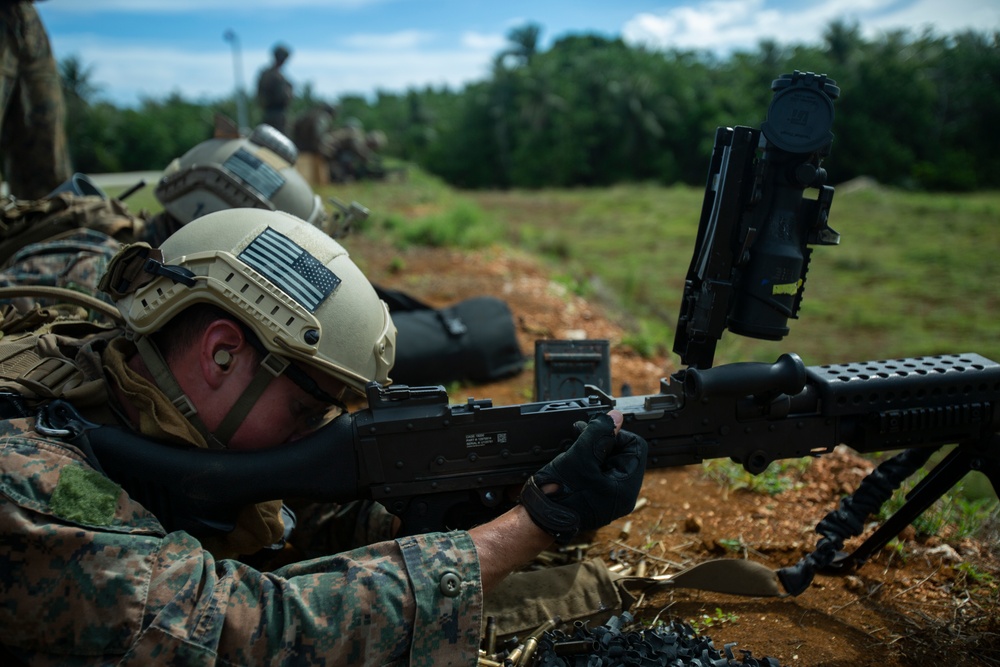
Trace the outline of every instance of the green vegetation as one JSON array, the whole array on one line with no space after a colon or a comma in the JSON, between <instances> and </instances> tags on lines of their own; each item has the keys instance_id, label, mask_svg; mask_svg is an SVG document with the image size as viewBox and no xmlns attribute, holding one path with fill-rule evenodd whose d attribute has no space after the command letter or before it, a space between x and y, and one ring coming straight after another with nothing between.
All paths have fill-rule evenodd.
<instances>
[{"instance_id":1,"label":"green vegetation","mask_svg":"<svg viewBox=\"0 0 1000 667\"><path fill-rule=\"evenodd\" d=\"M834 158L828 165L834 183L865 175L891 186L914 190L961 191L1000 187L1000 126L994 120L1000 101L998 32L948 34L891 32L868 40L857 25L834 22L827 26L821 43L780 46L772 41L722 59L708 53L674 50L654 51L596 35L565 35L543 51L538 48L541 26L530 24L509 31L510 46L497 53L489 75L458 90L430 88L321 101L306 81L292 107L293 116L322 101L340 105L340 119L355 117L388 135L388 155L420 166L458 187L481 189L589 187L641 183L698 185L704 177L715 130L720 125L760 125L768 110L773 79L797 70L830 75L843 90L835 103ZM73 56L59 63L67 99L70 150L77 170L89 173L163 168L170 160L212 133L215 113L236 117L233 98L191 101L174 94L164 100L146 99L135 109L119 109L101 100L94 72ZM542 228L538 240L558 253L561 241ZM250 123L260 122L260 109L252 107Z\"/></svg>"},{"instance_id":2,"label":"green vegetation","mask_svg":"<svg viewBox=\"0 0 1000 667\"><path fill-rule=\"evenodd\" d=\"M716 362L773 361L783 352L796 351L808 365L969 351L1000 360L996 318L1000 310L1000 265L993 259L1000 242L1000 192L925 195L872 186L865 188L844 187L834 195L830 225L841 233L841 245L814 248L799 320L789 320L791 332L782 342L765 341L724 334L716 356ZM492 240L540 256L572 291L603 302L630 329L630 341L641 351L671 354L673 333L698 224L704 188L684 186L620 185L609 188L488 191L455 191L415 167L406 181L332 186L324 195L358 201L373 211L362 233L379 235L401 245L461 236L456 245ZM442 228L434 233L425 229L438 221Z\"/></svg>"},{"instance_id":3,"label":"green vegetation","mask_svg":"<svg viewBox=\"0 0 1000 667\"><path fill-rule=\"evenodd\" d=\"M774 461L765 471L758 475L750 474L739 464L727 459L718 459L707 461L703 464L706 475L725 487L732 489L742 489L768 495L775 495L801 486L801 477L811 461L807 458Z\"/></svg>"},{"instance_id":4,"label":"green vegetation","mask_svg":"<svg viewBox=\"0 0 1000 667\"><path fill-rule=\"evenodd\" d=\"M975 483L978 473L974 473L958 483L947 496L941 498L912 522L913 527L919 537L940 536L952 541L981 536L984 530L997 515L998 507L996 496L991 489ZM906 495L925 474L927 470L921 470L912 478L907 481L880 510L878 520L884 521L904 504Z\"/></svg>"},{"instance_id":5,"label":"green vegetation","mask_svg":"<svg viewBox=\"0 0 1000 667\"><path fill-rule=\"evenodd\" d=\"M701 634L712 628L721 626L728 623L733 624L738 621L739 616L732 612L725 612L720 608L716 607L714 614L703 614L696 618L688 620L688 624L693 628L696 633Z\"/></svg>"}]
</instances>

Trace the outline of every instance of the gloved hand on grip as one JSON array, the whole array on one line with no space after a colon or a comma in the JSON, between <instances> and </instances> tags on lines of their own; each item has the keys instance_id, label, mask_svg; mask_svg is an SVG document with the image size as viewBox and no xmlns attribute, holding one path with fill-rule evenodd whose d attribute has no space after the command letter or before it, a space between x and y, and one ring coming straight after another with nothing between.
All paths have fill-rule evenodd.
<instances>
[{"instance_id":1,"label":"gloved hand on grip","mask_svg":"<svg viewBox=\"0 0 1000 667\"><path fill-rule=\"evenodd\" d=\"M522 489L520 501L534 522L561 544L567 544L579 531L595 530L632 511L640 491L646 464L648 445L642 437L627 431L616 432L617 426L611 414L595 415L589 423L577 422L576 426L582 433L568 450L558 455L528 480ZM557 484L559 488L547 494L541 491L546 484Z\"/></svg>"}]
</instances>

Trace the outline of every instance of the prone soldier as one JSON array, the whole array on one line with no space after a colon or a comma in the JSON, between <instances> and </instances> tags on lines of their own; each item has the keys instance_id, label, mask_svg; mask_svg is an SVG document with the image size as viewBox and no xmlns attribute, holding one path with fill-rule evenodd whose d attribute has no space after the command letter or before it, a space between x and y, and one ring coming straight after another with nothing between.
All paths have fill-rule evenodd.
<instances>
[{"instance_id":1,"label":"prone soldier","mask_svg":"<svg viewBox=\"0 0 1000 667\"><path fill-rule=\"evenodd\" d=\"M103 473L99 462L70 432L88 423L113 424L178 447L225 447L234 453L270 447L294 457L294 441L338 415L346 392L360 392L369 381L387 382L394 356L395 330L385 305L342 247L316 227L282 212L233 208L197 218L173 234L159 249L133 243L114 259L100 286L112 296L126 326L83 334L78 329L0 338L4 375L0 427L0 529L17 549L5 552L7 581L0 610L0 643L15 660L103 663L112 658L144 663L265 664L290 662L476 664L483 618L483 596L553 541L599 527L632 510L640 487L647 453L644 440L621 429L621 414L613 411L592 420L570 448L528 480L518 505L496 519L468 530L393 538L395 523L379 504L363 503L354 509L347 533L353 550L286 565L266 574L231 557L280 546L294 521L277 500L246 508L232 533L203 536L164 529L167 508L141 506ZM69 411L71 428L55 428L54 420ZM32 369L26 377L11 369Z\"/></svg>"}]
</instances>

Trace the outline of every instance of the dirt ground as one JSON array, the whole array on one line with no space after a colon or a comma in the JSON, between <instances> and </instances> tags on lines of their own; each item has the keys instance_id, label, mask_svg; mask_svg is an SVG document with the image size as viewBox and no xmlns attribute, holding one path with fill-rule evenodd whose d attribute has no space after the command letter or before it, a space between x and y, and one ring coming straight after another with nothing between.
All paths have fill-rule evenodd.
<instances>
[{"instance_id":1,"label":"dirt ground","mask_svg":"<svg viewBox=\"0 0 1000 667\"><path fill-rule=\"evenodd\" d=\"M935 538L917 542L909 528L901 548L886 548L849 576L819 575L807 591L796 597L750 598L678 589L641 600L639 618L695 620L717 648L735 642L737 651L749 650L756 659L767 655L784 665L885 666L940 664L1000 665L1000 562L995 539L948 541ZM732 489L708 477L701 466L648 471L642 489L645 506L597 533L585 555L633 567L645 560L648 574L665 574L713 558L748 558L774 569L794 564L816 546L815 524L872 469L872 464L842 447L836 453L811 462L795 489L772 496ZM635 394L656 393L660 378L674 370L670 358L644 359L622 343L623 332L613 305L588 303L553 284L544 269L531 259L498 249L470 252L447 249L412 248L401 252L360 237L350 239L351 254L377 283L407 291L438 307L484 293L505 299L514 314L523 351L530 356L536 339L584 337L611 341L611 376L615 391L627 381ZM495 406L533 401L533 369L529 368L505 382L460 388L452 402L464 402L465 397L492 398Z\"/></svg>"}]
</instances>

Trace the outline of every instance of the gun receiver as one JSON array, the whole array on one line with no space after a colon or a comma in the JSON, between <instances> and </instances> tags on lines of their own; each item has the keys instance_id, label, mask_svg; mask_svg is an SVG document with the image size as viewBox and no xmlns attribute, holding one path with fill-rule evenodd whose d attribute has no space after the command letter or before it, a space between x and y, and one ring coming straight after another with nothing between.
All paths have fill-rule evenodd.
<instances>
[{"instance_id":1,"label":"gun receiver","mask_svg":"<svg viewBox=\"0 0 1000 667\"><path fill-rule=\"evenodd\" d=\"M842 443L863 453L984 441L998 430L1000 420L995 407L1000 395L1000 365L975 353L825 366L805 367L796 355L784 355L774 364L740 363L703 371L685 370L664 381L658 394L614 399L596 390L582 399L495 407L487 400L449 406L443 389L369 386L370 408L354 415L357 460L363 495L383 502L413 532L467 527L477 507L482 518L504 506L506 489L520 484L574 440L573 423L615 407L625 414L625 427L649 441L649 468L680 466L715 458L732 458L757 475L774 460L826 454Z\"/></svg>"}]
</instances>

